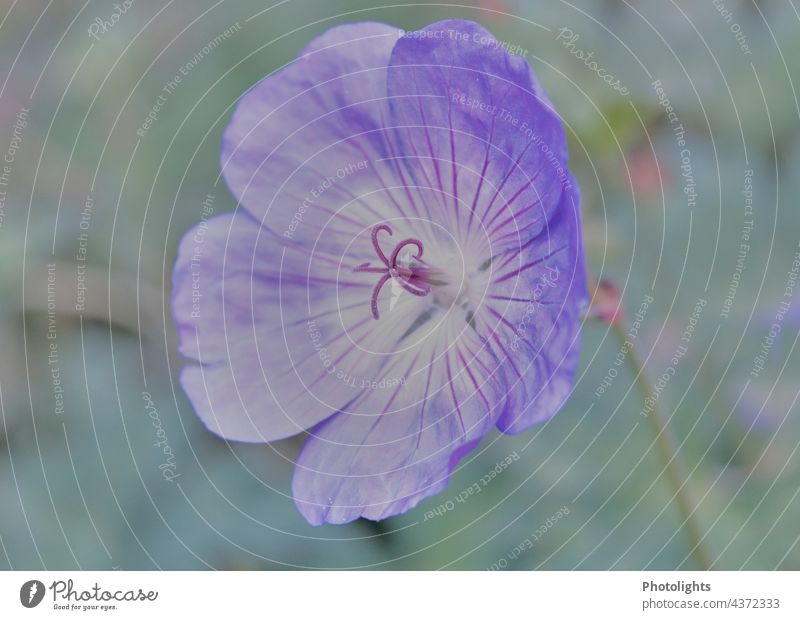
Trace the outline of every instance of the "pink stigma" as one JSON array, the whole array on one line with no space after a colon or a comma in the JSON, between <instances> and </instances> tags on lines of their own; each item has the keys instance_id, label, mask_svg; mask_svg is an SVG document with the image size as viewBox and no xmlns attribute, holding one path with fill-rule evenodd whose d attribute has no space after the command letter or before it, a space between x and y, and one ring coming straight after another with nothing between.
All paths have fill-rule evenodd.
<instances>
[{"instance_id":1,"label":"pink stigma","mask_svg":"<svg viewBox=\"0 0 800 620\"><path fill-rule=\"evenodd\" d=\"M384 254L378 241L378 233L385 230L390 236L394 233L387 224L380 224L373 227L371 237L374 250L384 266L373 267L368 263L364 263L354 268L354 272L362 272L382 274L373 290L371 298L371 309L374 319L378 320L380 317L378 309L378 297L381 290L388 280L393 279L408 292L417 296L426 296L431 290L430 285L425 278L429 271L424 267L404 267L397 264L400 253L405 247L412 245L416 247L417 252L412 258L419 263L423 254L423 246L420 240L412 238L405 239L397 243L389 258Z\"/></svg>"}]
</instances>

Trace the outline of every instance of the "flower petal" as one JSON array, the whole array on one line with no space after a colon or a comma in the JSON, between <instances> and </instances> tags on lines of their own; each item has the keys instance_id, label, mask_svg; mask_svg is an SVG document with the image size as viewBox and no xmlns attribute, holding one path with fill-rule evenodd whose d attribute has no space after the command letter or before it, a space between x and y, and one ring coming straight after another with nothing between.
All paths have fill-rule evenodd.
<instances>
[{"instance_id":1,"label":"flower petal","mask_svg":"<svg viewBox=\"0 0 800 620\"><path fill-rule=\"evenodd\" d=\"M352 241L364 226L374 225L386 218L396 217L409 208L409 190L398 182L387 131L386 70L391 50L402 31L379 23L359 23L333 27L312 42L296 61L258 83L242 97L223 137L221 161L224 177L238 201L268 227L287 240L308 246L318 243L335 244L339 250Z\"/></svg>"},{"instance_id":2,"label":"flower petal","mask_svg":"<svg viewBox=\"0 0 800 620\"><path fill-rule=\"evenodd\" d=\"M459 459L472 449L492 426L501 412L504 389L495 382L485 380L493 362L487 349L467 351L478 342L474 334L456 341L450 333L447 338L431 338L425 342L425 353L412 359L411 367L401 366L383 377L384 383L366 393L345 412L338 413L315 429L298 458L293 481L293 493L297 506L309 522L315 525L348 522L360 517L377 520L409 510L423 499L442 490Z\"/></svg>"},{"instance_id":3,"label":"flower petal","mask_svg":"<svg viewBox=\"0 0 800 620\"><path fill-rule=\"evenodd\" d=\"M487 312L481 314L495 332L498 347L507 358L503 366L509 387L508 404L497 425L501 431L512 434L519 433L554 416L571 392L580 352L579 330L582 312L587 305L588 299L581 235L578 188L571 177L553 216L530 248L523 248L513 260L506 257L498 261L492 284L487 293Z\"/></svg>"},{"instance_id":4,"label":"flower petal","mask_svg":"<svg viewBox=\"0 0 800 620\"><path fill-rule=\"evenodd\" d=\"M231 440L265 442L299 433L335 413L361 393L361 384L373 381L391 359L401 337L417 317L409 295L402 296L391 312L391 321L378 325L368 310L373 283L348 269L340 269L340 258L286 245L244 211L214 217L190 230L181 242L174 272L172 310L178 326L180 352L202 364L185 368L180 380L200 417L213 432Z\"/></svg>"},{"instance_id":5,"label":"flower petal","mask_svg":"<svg viewBox=\"0 0 800 620\"><path fill-rule=\"evenodd\" d=\"M496 252L510 244L523 242L543 229L548 213L557 205L566 176L566 142L563 128L525 59L508 54L490 33L474 22L447 19L401 37L392 53L387 82L393 121L409 173L417 184L440 189L435 204L428 203L429 216L439 221L446 220L462 240L478 235Z\"/></svg>"}]
</instances>

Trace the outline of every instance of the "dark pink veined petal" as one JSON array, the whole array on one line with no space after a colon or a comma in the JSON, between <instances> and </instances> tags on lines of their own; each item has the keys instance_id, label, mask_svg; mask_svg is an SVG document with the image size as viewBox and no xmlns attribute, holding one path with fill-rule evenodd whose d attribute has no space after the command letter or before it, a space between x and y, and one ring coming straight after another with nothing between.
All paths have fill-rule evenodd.
<instances>
[{"instance_id":1,"label":"dark pink veined petal","mask_svg":"<svg viewBox=\"0 0 800 620\"><path fill-rule=\"evenodd\" d=\"M571 182L564 192L553 217L531 245L518 253L510 252L493 262L493 283L488 287L486 305L479 316L485 323L483 328L497 334L497 347L508 360L503 366L507 387L508 407L498 421L498 429L514 435L548 419L557 413L571 392L579 359L580 345L579 332L582 313L588 302L587 288L582 245L578 189L570 175Z\"/></svg>"},{"instance_id":2,"label":"dark pink veined petal","mask_svg":"<svg viewBox=\"0 0 800 620\"><path fill-rule=\"evenodd\" d=\"M502 385L490 373L496 362L488 349L480 350L474 333L464 338L430 338L412 360L397 360L376 386L370 388L354 403L313 430L298 459L293 482L293 494L298 508L311 524L344 523L360 517L377 520L409 510L423 499L442 490L459 459L476 445L502 413L503 399Z\"/></svg>"},{"instance_id":3,"label":"dark pink veined petal","mask_svg":"<svg viewBox=\"0 0 800 620\"><path fill-rule=\"evenodd\" d=\"M388 75L388 87L392 109L392 123L398 127L397 134L404 161L415 183L440 188L437 204L428 206L429 211L450 224L463 240L476 236L494 251L524 241L540 231L558 201L566 176L566 143L563 127L524 58L509 55L486 29L472 22L448 19L402 37L393 49Z\"/></svg>"},{"instance_id":4,"label":"dark pink veined petal","mask_svg":"<svg viewBox=\"0 0 800 620\"><path fill-rule=\"evenodd\" d=\"M402 299L391 312L391 321L378 325L369 312L370 283L348 269L341 269L338 257L285 245L244 211L217 216L189 231L181 242L173 278L172 311L178 327L180 353L200 363L185 367L180 380L200 417L212 431L230 440L265 442L297 434L338 411L359 394L362 382L372 382L391 358L399 340L417 316L408 300Z\"/></svg>"}]
</instances>

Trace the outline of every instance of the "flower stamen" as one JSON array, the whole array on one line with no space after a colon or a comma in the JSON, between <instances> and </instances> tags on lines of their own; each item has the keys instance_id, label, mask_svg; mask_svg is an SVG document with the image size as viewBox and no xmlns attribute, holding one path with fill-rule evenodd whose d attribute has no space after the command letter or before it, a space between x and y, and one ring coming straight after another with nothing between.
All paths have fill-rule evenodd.
<instances>
[{"instance_id":1,"label":"flower stamen","mask_svg":"<svg viewBox=\"0 0 800 620\"><path fill-rule=\"evenodd\" d=\"M426 276L430 270L422 266L410 266L398 265L401 251L405 248L412 245L416 247L417 251L411 258L416 264L423 265L422 256L425 248L420 240L412 238L408 238L398 242L388 259L381 248L378 239L378 235L382 230L393 236L392 228L385 224L380 224L373 227L371 234L372 244L378 258L384 263L385 267L376 267L368 263L362 263L354 268L354 272L361 272L382 274L374 288L371 297L371 309L374 319L378 320L380 316L377 303L380 292L384 285L390 280L397 282L403 289L412 294L420 297L428 295L431 290L430 283L426 280Z\"/></svg>"}]
</instances>

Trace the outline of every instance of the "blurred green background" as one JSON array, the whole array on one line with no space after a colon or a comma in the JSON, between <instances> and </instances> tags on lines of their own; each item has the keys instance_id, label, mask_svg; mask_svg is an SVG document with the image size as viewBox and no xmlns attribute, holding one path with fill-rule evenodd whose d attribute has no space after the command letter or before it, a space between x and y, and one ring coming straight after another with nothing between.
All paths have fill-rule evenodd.
<instances>
[{"instance_id":1,"label":"blurred green background","mask_svg":"<svg viewBox=\"0 0 800 620\"><path fill-rule=\"evenodd\" d=\"M204 430L175 381L181 365L168 308L172 262L180 235L200 219L206 194L214 194L217 212L236 207L218 176L219 139L237 98L256 81L294 58L313 37L336 23L376 19L410 30L450 16L480 21L501 40L521 46L563 117L570 138L571 168L582 186L585 241L592 278L610 280L622 291L626 332L646 295L653 297L634 343L652 384L671 366L676 371L659 396L686 468L698 523L716 569L800 569L800 480L797 343L800 299L790 300L773 343L770 337L798 249L800 16L792 2L717 2L502 0L452 4L418 3L375 8L366 1L180 0L161 2L1 1L0 6L0 154L11 157L0 180L0 566L7 569L187 569L376 568L409 569L696 569L651 430L640 415L642 399L627 365L614 365L621 346L604 322L586 321L580 377L566 406L551 422L519 437L489 436L440 495L389 521L311 528L290 500L291 462L300 443L290 440L271 446L227 444ZM232 26L233 32L191 68L161 105L150 127L138 134L167 83L212 40ZM173 481L165 481L152 410L175 457ZM683 359L670 361L699 299L705 301ZM510 456L511 463L465 502L463 492ZM680 121L671 123L654 87L657 79ZM601 67L629 91L614 89L596 73ZM767 338L770 342L762 372L752 372ZM615 376L603 394L597 390L612 368ZM677 144L676 125L685 129L685 147Z\"/></svg>"}]
</instances>

